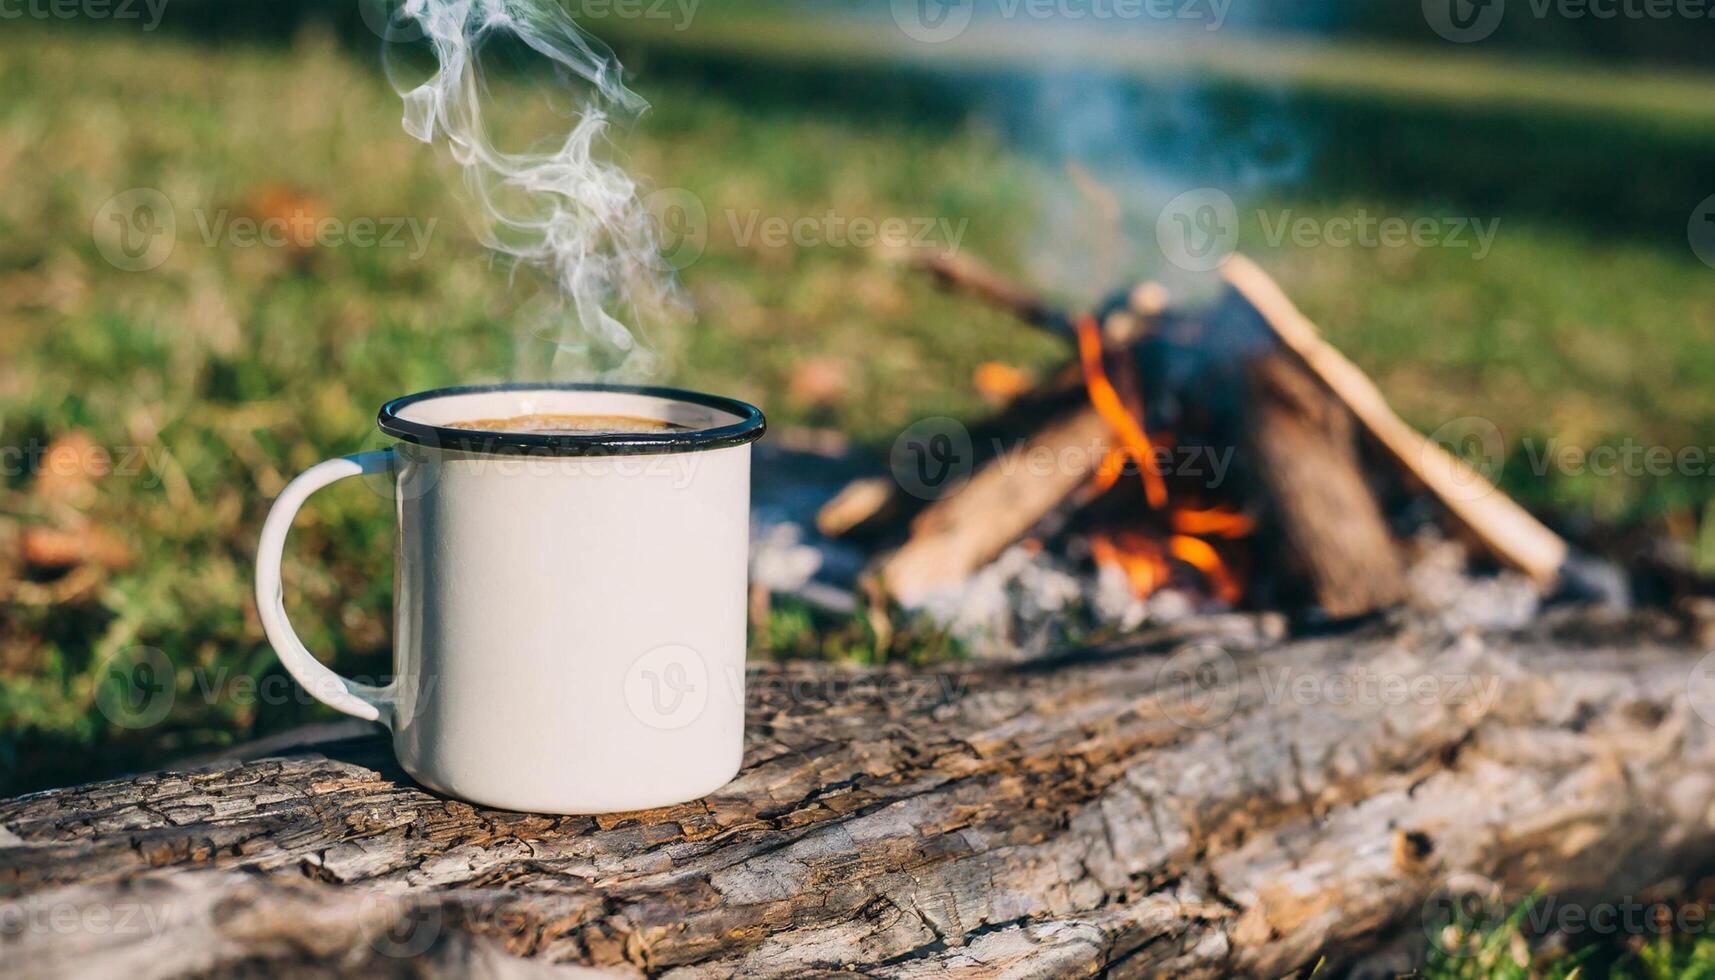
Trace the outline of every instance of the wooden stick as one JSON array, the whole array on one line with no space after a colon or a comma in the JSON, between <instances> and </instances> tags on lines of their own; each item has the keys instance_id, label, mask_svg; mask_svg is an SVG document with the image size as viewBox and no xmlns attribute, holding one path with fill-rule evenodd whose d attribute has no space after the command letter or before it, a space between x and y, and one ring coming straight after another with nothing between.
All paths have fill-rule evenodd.
<instances>
[{"instance_id":1,"label":"wooden stick","mask_svg":"<svg viewBox=\"0 0 1715 980\"><path fill-rule=\"evenodd\" d=\"M1040 295L1006 278L981 261L961 253L950 252L943 254L911 254L906 260L911 266L930 273L945 287L970 293L1029 324L1069 336L1073 333L1067 315Z\"/></svg>"},{"instance_id":2,"label":"wooden stick","mask_svg":"<svg viewBox=\"0 0 1715 980\"><path fill-rule=\"evenodd\" d=\"M1370 434L1405 468L1427 487L1455 517L1496 559L1529 575L1546 588L1556 583L1571 551L1566 542L1469 465L1414 430L1395 413L1378 387L1365 373L1330 344L1267 273L1242 255L1234 255L1223 265L1222 277L1257 310L1287 348L1294 352L1351 411Z\"/></svg>"},{"instance_id":3,"label":"wooden stick","mask_svg":"<svg viewBox=\"0 0 1715 980\"><path fill-rule=\"evenodd\" d=\"M1112 189L1099 180L1088 170L1077 162L1069 162L1065 168L1068 178L1081 196L1088 202L1093 212L1093 219L1088 226L1093 240L1093 264L1088 281L1099 283L1115 282L1120 274L1119 248L1123 240L1122 227L1122 209L1118 198Z\"/></svg>"},{"instance_id":4,"label":"wooden stick","mask_svg":"<svg viewBox=\"0 0 1715 980\"><path fill-rule=\"evenodd\" d=\"M817 517L817 528L822 535L831 539L841 538L867 527L884 516L898 499L898 484L890 476L860 478L852 481L838 494L821 508Z\"/></svg>"},{"instance_id":5,"label":"wooden stick","mask_svg":"<svg viewBox=\"0 0 1715 980\"><path fill-rule=\"evenodd\" d=\"M859 477L824 506L818 516L818 529L828 538L885 536L892 530L902 526L925 506L925 502L908 494L890 477ZM1043 421L1082 403L1083 381L1077 365L1069 365L1056 375L1022 395L996 415L973 427L972 437L977 446L1010 445L1034 429Z\"/></svg>"}]
</instances>

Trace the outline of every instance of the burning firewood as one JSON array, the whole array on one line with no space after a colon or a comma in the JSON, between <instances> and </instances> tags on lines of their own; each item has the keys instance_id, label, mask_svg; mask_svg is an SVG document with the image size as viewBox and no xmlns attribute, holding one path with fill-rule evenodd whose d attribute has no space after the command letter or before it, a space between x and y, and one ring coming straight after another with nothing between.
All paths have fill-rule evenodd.
<instances>
[{"instance_id":1,"label":"burning firewood","mask_svg":"<svg viewBox=\"0 0 1715 980\"><path fill-rule=\"evenodd\" d=\"M1250 371L1253 401L1247 450L1253 455L1259 480L1267 486L1285 553L1302 574L1315 599L1327 614L1339 619L1356 616L1399 603L1406 597L1404 570L1398 549L1360 464L1352 417L1301 367L1282 356L1271 356L1255 364Z\"/></svg>"},{"instance_id":2,"label":"burning firewood","mask_svg":"<svg viewBox=\"0 0 1715 980\"><path fill-rule=\"evenodd\" d=\"M890 529L904 526L929 503L904 491L893 477L865 477L853 481L821 508L816 520L819 532L832 539L886 537ZM979 465L986 463L984 456L996 445L1040 425L1042 420L1082 406L1079 392L1082 386L1078 371L1074 367L1015 395L995 417L973 427L971 434Z\"/></svg>"},{"instance_id":3,"label":"burning firewood","mask_svg":"<svg viewBox=\"0 0 1715 980\"><path fill-rule=\"evenodd\" d=\"M1546 587L1556 583L1571 553L1567 543L1479 473L1410 427L1394 412L1377 385L1330 344L1262 269L1242 256L1233 255L1222 269L1223 278L1261 313L1272 330L1346 406L1372 436L1407 470L1497 559L1527 574Z\"/></svg>"},{"instance_id":4,"label":"burning firewood","mask_svg":"<svg viewBox=\"0 0 1715 980\"><path fill-rule=\"evenodd\" d=\"M999 460L980 470L962 490L931 505L912 523L909 541L881 564L881 578L891 594L907 606L917 605L938 588L959 583L988 563L1091 480L1110 443L1108 426L1092 409L1080 408L1043 426L1021 447L1011 466ZM1027 462L1035 457L1055 460L1053 466L1037 467Z\"/></svg>"},{"instance_id":5,"label":"burning firewood","mask_svg":"<svg viewBox=\"0 0 1715 980\"><path fill-rule=\"evenodd\" d=\"M1359 453L1359 431L1375 439L1493 554L1544 583L1553 581L1567 555L1566 545L1512 501L1397 419L1371 381L1330 347L1258 268L1237 257L1223 271L1231 288L1221 302L1201 312L1175 308L1160 285L1141 284L1096 313L1074 317L967 255L935 255L912 260L945 284L974 294L1075 344L1076 370L1071 383L1083 391L1079 424L1103 430L1107 455L1084 469L1064 469L1052 479L1020 479L1015 469L987 463L960 494L932 503L909 527L898 550L880 561L881 579L907 605L973 574L1051 513L1089 511L1075 523L1097 564L1118 570L1140 596L1177 581L1175 568L1196 575L1208 596L1234 604L1247 598L1246 565L1267 569L1273 589L1259 601L1313 604L1337 619L1360 615L1402 602L1407 594L1403 560ZM917 508L872 483L840 496L823 515L824 531L855 529L884 538ZM1157 461L1186 448L1236 449L1242 474L1216 489L1165 477ZM1043 412L1043 398L1026 394L1007 414L1026 451L1054 450L1071 431L1061 410ZM1199 380L1186 389L1185 357L1200 365Z\"/></svg>"}]
</instances>

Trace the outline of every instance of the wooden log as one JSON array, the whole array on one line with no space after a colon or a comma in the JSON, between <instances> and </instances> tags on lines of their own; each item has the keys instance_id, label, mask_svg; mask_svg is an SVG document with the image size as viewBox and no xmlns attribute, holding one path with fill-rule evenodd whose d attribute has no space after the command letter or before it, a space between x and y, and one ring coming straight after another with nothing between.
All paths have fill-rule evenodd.
<instances>
[{"instance_id":1,"label":"wooden log","mask_svg":"<svg viewBox=\"0 0 1715 980\"><path fill-rule=\"evenodd\" d=\"M893 477L860 477L847 485L819 510L816 521L818 532L831 540L859 533L887 520L900 499L900 489Z\"/></svg>"},{"instance_id":2,"label":"wooden log","mask_svg":"<svg viewBox=\"0 0 1715 980\"><path fill-rule=\"evenodd\" d=\"M907 607L919 606L938 590L957 585L993 560L1092 479L1112 443L1110 429L1093 408L1084 405L1045 423L1014 449L1000 454L975 474L963 488L929 506L913 521L909 540L880 564L880 578L889 593Z\"/></svg>"},{"instance_id":3,"label":"wooden log","mask_svg":"<svg viewBox=\"0 0 1715 980\"><path fill-rule=\"evenodd\" d=\"M619 976L800 978L853 970L879 976L1279 976L1317 964L1333 973L1377 948L1424 944L1425 900L1467 873L1492 879L1512 898L1528 893L1617 899L1662 882L1679 889L1715 855L1715 732L1688 700L1686 678L1702 653L1667 637L1653 620L1576 618L1547 621L1532 633L1454 637L1418 620L1353 635L1255 647L1228 633L1223 648L1177 647L1157 634L1048 661L915 675L807 665L763 668L750 675L747 766L737 781L707 800L657 811L596 818L552 818L483 810L423 792L402 777L380 737L306 745L198 771L158 773L0 802L0 957L9 976L169 976L195 972L546 976L549 963L594 966Z\"/></svg>"},{"instance_id":4,"label":"wooden log","mask_svg":"<svg viewBox=\"0 0 1715 980\"><path fill-rule=\"evenodd\" d=\"M1374 381L1323 338L1314 324L1302 314L1273 279L1246 257L1234 254L1222 267L1222 277L1256 309L1281 340L1345 403L1372 437L1439 500L1449 513L1496 559L1529 575L1545 588L1555 585L1571 553L1567 543L1477 471L1413 429L1395 413Z\"/></svg>"},{"instance_id":5,"label":"wooden log","mask_svg":"<svg viewBox=\"0 0 1715 980\"><path fill-rule=\"evenodd\" d=\"M1076 339L1072 316L1040 294L1002 275L982 261L964 253L931 254L927 253L906 253L898 259L930 275L945 289L960 291L981 299L997 309L1011 314L1022 322L1059 334L1070 340ZM1156 281L1137 284L1129 294L1125 308L1110 312L1103 324L1105 339L1111 347L1122 347L1136 342L1148 328L1151 320L1168 308L1169 295L1165 287Z\"/></svg>"},{"instance_id":6,"label":"wooden log","mask_svg":"<svg viewBox=\"0 0 1715 980\"><path fill-rule=\"evenodd\" d=\"M862 477L851 482L818 512L817 529L829 538L883 538L902 530L929 502L908 492L894 479L886 477ZM985 466L996 457L995 445L1014 448L1045 420L1075 409L1084 404L1082 376L1076 365L1070 365L987 419L973 425L970 431L975 467Z\"/></svg>"},{"instance_id":7,"label":"wooden log","mask_svg":"<svg viewBox=\"0 0 1715 980\"><path fill-rule=\"evenodd\" d=\"M1282 355L1262 358L1250 368L1250 434L1246 450L1269 501L1273 529L1285 546L1278 549L1303 575L1311 599L1333 618L1347 618L1371 613L1404 601L1407 591L1402 560L1381 509L1363 474L1352 417L1302 366Z\"/></svg>"}]
</instances>

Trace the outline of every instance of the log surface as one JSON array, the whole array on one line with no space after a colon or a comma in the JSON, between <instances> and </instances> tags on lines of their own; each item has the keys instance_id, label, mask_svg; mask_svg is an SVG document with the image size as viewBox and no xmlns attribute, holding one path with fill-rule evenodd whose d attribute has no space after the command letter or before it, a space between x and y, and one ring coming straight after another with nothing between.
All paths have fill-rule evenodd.
<instances>
[{"instance_id":1,"label":"log surface","mask_svg":"<svg viewBox=\"0 0 1715 980\"><path fill-rule=\"evenodd\" d=\"M1384 515L1364 476L1351 416L1305 371L1280 354L1261 359L1251 367L1251 429L1246 449L1266 490L1274 522L1285 545L1275 552L1287 557L1308 587L1308 598L1336 619L1371 614L1407 599L1403 563Z\"/></svg>"},{"instance_id":2,"label":"log surface","mask_svg":"<svg viewBox=\"0 0 1715 980\"><path fill-rule=\"evenodd\" d=\"M1580 617L1527 634L1455 636L1407 619L1342 635L1280 644L1243 624L1194 644L1168 633L1034 663L919 674L795 666L753 672L747 765L739 780L707 801L647 813L595 818L552 818L482 810L414 788L373 735L279 750L275 757L131 778L0 802L0 962L9 976L167 976L213 972L493 975L805 976L852 969L887 977L1287 975L1329 955L1331 966L1422 933L1424 903L1454 875L1480 874L1516 892L1623 894L1705 868L1715 852L1715 738L1687 695L1687 678L1701 657L1651 620Z\"/></svg>"}]
</instances>

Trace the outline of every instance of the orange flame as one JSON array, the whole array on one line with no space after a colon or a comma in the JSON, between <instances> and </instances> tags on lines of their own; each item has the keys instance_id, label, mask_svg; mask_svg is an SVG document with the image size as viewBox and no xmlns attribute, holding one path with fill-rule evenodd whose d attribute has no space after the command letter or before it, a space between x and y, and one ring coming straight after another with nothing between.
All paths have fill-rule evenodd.
<instances>
[{"instance_id":1,"label":"orange flame","mask_svg":"<svg viewBox=\"0 0 1715 980\"><path fill-rule=\"evenodd\" d=\"M1080 357L1090 401L1121 442L1120 455L1110 452L1097 473L1097 486L1105 489L1117 482L1125 457L1133 458L1140 468L1147 498L1152 508L1161 509L1168 503L1166 486L1157 468L1155 450L1145 429L1126 407L1108 377L1103 360L1103 345L1099 326L1094 316L1086 315L1078 320L1076 325Z\"/></svg>"},{"instance_id":2,"label":"orange flame","mask_svg":"<svg viewBox=\"0 0 1715 980\"><path fill-rule=\"evenodd\" d=\"M1213 547L1201 539L1184 535L1176 535L1169 540L1168 550L1174 557L1195 567L1203 574L1216 596L1229 605L1237 605L1243 596L1243 589Z\"/></svg>"},{"instance_id":3,"label":"orange flame","mask_svg":"<svg viewBox=\"0 0 1715 980\"><path fill-rule=\"evenodd\" d=\"M1132 415L1107 375L1101 331L1095 317L1086 315L1076 322L1080 360L1091 403L1120 442L1107 451L1094 477L1094 488L1102 494L1116 486L1129 462L1137 461L1150 507L1165 513L1173 532L1164 546L1158 539L1131 529L1090 533L1092 556L1099 566L1122 570L1138 598L1145 598L1171 583L1170 557L1198 569L1216 598L1235 606L1243 599L1244 587L1217 551L1205 538L1240 539L1254 532L1254 521L1247 515L1225 507L1202 509L1178 507L1169 510L1168 490L1158 468L1155 446L1140 420Z\"/></svg>"},{"instance_id":4,"label":"orange flame","mask_svg":"<svg viewBox=\"0 0 1715 980\"><path fill-rule=\"evenodd\" d=\"M1117 485L1122 476L1130 456L1126 450L1120 447L1114 447L1109 449L1098 469L1094 479L1094 488L1098 494L1104 494Z\"/></svg>"},{"instance_id":5,"label":"orange flame","mask_svg":"<svg viewBox=\"0 0 1715 980\"><path fill-rule=\"evenodd\" d=\"M1168 584L1172 573L1158 542L1136 532L1122 530L1111 534L1098 532L1092 533L1089 539L1093 557L1099 566L1118 568L1125 574L1135 595L1143 599Z\"/></svg>"},{"instance_id":6,"label":"orange flame","mask_svg":"<svg viewBox=\"0 0 1715 980\"><path fill-rule=\"evenodd\" d=\"M1248 516L1229 509L1219 507L1206 510L1184 509L1176 510L1171 517L1174 530L1180 534L1231 539L1247 537L1255 531L1255 522Z\"/></svg>"}]
</instances>

